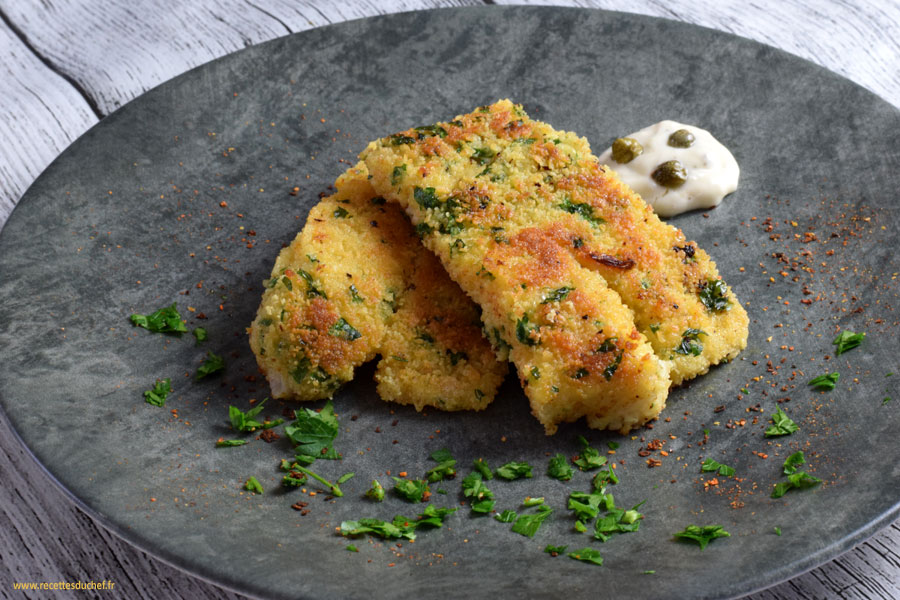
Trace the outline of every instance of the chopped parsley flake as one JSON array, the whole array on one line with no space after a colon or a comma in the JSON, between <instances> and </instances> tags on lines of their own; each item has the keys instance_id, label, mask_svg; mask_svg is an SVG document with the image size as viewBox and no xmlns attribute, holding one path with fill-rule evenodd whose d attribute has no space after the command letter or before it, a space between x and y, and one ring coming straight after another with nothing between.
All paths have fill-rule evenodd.
<instances>
[{"instance_id":1,"label":"chopped parsley flake","mask_svg":"<svg viewBox=\"0 0 900 600\"><path fill-rule=\"evenodd\" d=\"M510 523L514 521L517 517L517 513L512 510L505 510L500 513L494 515L495 520L504 523Z\"/></svg>"},{"instance_id":2,"label":"chopped parsley flake","mask_svg":"<svg viewBox=\"0 0 900 600\"><path fill-rule=\"evenodd\" d=\"M426 494L430 495L427 480L403 479L397 477L393 477L395 483L394 490L397 495L409 502L418 503L426 499Z\"/></svg>"},{"instance_id":3,"label":"chopped parsley flake","mask_svg":"<svg viewBox=\"0 0 900 600\"><path fill-rule=\"evenodd\" d=\"M709 542L715 539L725 537L730 537L730 533L724 531L723 527L719 525L699 526L691 525L686 527L683 531L673 534L678 539L682 539L693 540L699 544L701 551L705 549Z\"/></svg>"},{"instance_id":4,"label":"chopped parsley flake","mask_svg":"<svg viewBox=\"0 0 900 600\"><path fill-rule=\"evenodd\" d=\"M674 349L677 354L698 356L702 353L703 347L699 340L699 335L708 335L700 329L688 328L682 333L682 340L679 346Z\"/></svg>"},{"instance_id":5,"label":"chopped parsley flake","mask_svg":"<svg viewBox=\"0 0 900 600\"><path fill-rule=\"evenodd\" d=\"M366 497L376 502L382 502L385 497L385 492L383 487L377 480L373 480L369 489L365 494Z\"/></svg>"},{"instance_id":6,"label":"chopped parsley flake","mask_svg":"<svg viewBox=\"0 0 900 600\"><path fill-rule=\"evenodd\" d=\"M598 519L595 524L594 537L602 542L607 541L613 534L620 533L636 532L639 528L640 522L645 516L638 512L637 508L641 506L643 501L629 510L614 506L610 507L612 503L612 494L606 494L606 502L607 514L603 517Z\"/></svg>"},{"instance_id":7,"label":"chopped parsley flake","mask_svg":"<svg viewBox=\"0 0 900 600\"><path fill-rule=\"evenodd\" d=\"M709 312L719 312L730 309L731 303L727 297L727 287L724 281L715 279L710 279L700 286L699 296L701 301Z\"/></svg>"},{"instance_id":8,"label":"chopped parsley flake","mask_svg":"<svg viewBox=\"0 0 900 600\"><path fill-rule=\"evenodd\" d=\"M224 440L225 439L216 441L216 448L229 447L234 447L244 445L248 443L246 440L240 440L236 439Z\"/></svg>"},{"instance_id":9,"label":"chopped parsley flake","mask_svg":"<svg viewBox=\"0 0 900 600\"><path fill-rule=\"evenodd\" d=\"M570 292L574 290L574 287L564 286L547 293L543 298L540 304L545 304L553 302L561 302L566 299Z\"/></svg>"},{"instance_id":10,"label":"chopped parsley flake","mask_svg":"<svg viewBox=\"0 0 900 600\"><path fill-rule=\"evenodd\" d=\"M568 546L564 545L559 546L547 545L544 550L544 552L549 554L554 557L558 556L564 553Z\"/></svg>"},{"instance_id":11,"label":"chopped parsley flake","mask_svg":"<svg viewBox=\"0 0 900 600\"><path fill-rule=\"evenodd\" d=\"M145 328L149 331L157 333L171 333L178 334L188 331L177 309L177 303L174 303L170 306L161 308L149 315L133 314L130 317L133 325Z\"/></svg>"},{"instance_id":12,"label":"chopped parsley flake","mask_svg":"<svg viewBox=\"0 0 900 600\"><path fill-rule=\"evenodd\" d=\"M706 458L701 465L701 472L717 472L720 476L730 477L735 475L735 470L731 467L720 463L710 458Z\"/></svg>"},{"instance_id":13,"label":"chopped parsley flake","mask_svg":"<svg viewBox=\"0 0 900 600\"><path fill-rule=\"evenodd\" d=\"M171 378L165 378L167 379L157 380L153 388L154 389L144 391L143 394L146 402L152 405L160 407L164 407L168 395L171 391Z\"/></svg>"},{"instance_id":14,"label":"chopped parsley flake","mask_svg":"<svg viewBox=\"0 0 900 600\"><path fill-rule=\"evenodd\" d=\"M200 327L198 327L192 330L193 335L196 339L197 343L203 342L207 340L208 336L207 329Z\"/></svg>"},{"instance_id":15,"label":"chopped parsley flake","mask_svg":"<svg viewBox=\"0 0 900 600\"><path fill-rule=\"evenodd\" d=\"M580 216L589 222L593 225L597 225L605 223L604 219L594 215L594 209L592 205L585 203L572 203L570 199L566 198L558 207L566 212Z\"/></svg>"},{"instance_id":16,"label":"chopped parsley flake","mask_svg":"<svg viewBox=\"0 0 900 600\"><path fill-rule=\"evenodd\" d=\"M358 536L366 533L386 539L394 539L405 538L411 540L416 538L415 530L421 527L441 527L446 517L455 512L457 508L437 508L429 504L417 518L413 519L399 515L395 516L392 522L386 522L378 519L366 518L355 521L342 521L340 530L343 536Z\"/></svg>"},{"instance_id":17,"label":"chopped parsley flake","mask_svg":"<svg viewBox=\"0 0 900 600\"><path fill-rule=\"evenodd\" d=\"M352 552L359 552L358 548L354 545L351 544L346 546L346 550Z\"/></svg>"},{"instance_id":18,"label":"chopped parsley flake","mask_svg":"<svg viewBox=\"0 0 900 600\"><path fill-rule=\"evenodd\" d=\"M259 481L253 476L252 476L245 482L244 489L252 492L255 494L263 494L264 491Z\"/></svg>"},{"instance_id":19,"label":"chopped parsley flake","mask_svg":"<svg viewBox=\"0 0 900 600\"><path fill-rule=\"evenodd\" d=\"M765 437L772 437L789 435L797 431L799 428L794 421L793 421L778 407L772 417L773 424L765 430Z\"/></svg>"},{"instance_id":20,"label":"chopped parsley flake","mask_svg":"<svg viewBox=\"0 0 900 600\"><path fill-rule=\"evenodd\" d=\"M543 522L553 511L549 506L541 504L538 508L537 513L519 515L512 527L512 531L527 537L534 537Z\"/></svg>"},{"instance_id":21,"label":"chopped parsley flake","mask_svg":"<svg viewBox=\"0 0 900 600\"><path fill-rule=\"evenodd\" d=\"M481 473L476 471L471 473L462 480L462 488L464 496L470 499L471 507L472 512L487 514L493 509L495 503L493 493L484 485Z\"/></svg>"},{"instance_id":22,"label":"chopped parsley flake","mask_svg":"<svg viewBox=\"0 0 900 600\"><path fill-rule=\"evenodd\" d=\"M568 463L567 459L563 454L559 453L550 459L547 471L547 475L561 481L568 481L573 477L574 471Z\"/></svg>"},{"instance_id":23,"label":"chopped parsley flake","mask_svg":"<svg viewBox=\"0 0 900 600\"><path fill-rule=\"evenodd\" d=\"M407 167L406 163L398 166L394 167L391 177L391 185L397 186L406 174Z\"/></svg>"},{"instance_id":24,"label":"chopped parsley flake","mask_svg":"<svg viewBox=\"0 0 900 600\"><path fill-rule=\"evenodd\" d=\"M844 330L832 342L836 347L836 355L841 355L841 354L857 347L862 343L866 335L865 333L856 333Z\"/></svg>"},{"instance_id":25,"label":"chopped parsley flake","mask_svg":"<svg viewBox=\"0 0 900 600\"><path fill-rule=\"evenodd\" d=\"M362 337L362 334L348 323L343 317L342 317L329 328L329 334L351 342L356 340Z\"/></svg>"},{"instance_id":26,"label":"chopped parsley flake","mask_svg":"<svg viewBox=\"0 0 900 600\"><path fill-rule=\"evenodd\" d=\"M340 485L344 483L355 476L355 473L352 472L348 472L338 478L338 479L335 484Z\"/></svg>"},{"instance_id":27,"label":"chopped parsley flake","mask_svg":"<svg viewBox=\"0 0 900 600\"><path fill-rule=\"evenodd\" d=\"M255 418L263 409L268 397L256 406L245 413L235 406L229 406L229 419L234 430L240 432L252 432L258 429L268 429L281 424L285 420L280 418L273 421L259 422Z\"/></svg>"},{"instance_id":28,"label":"chopped parsley flake","mask_svg":"<svg viewBox=\"0 0 900 600\"><path fill-rule=\"evenodd\" d=\"M805 489L818 485L822 480L803 471L798 471L788 476L788 481L775 484L771 497L774 498L780 498L788 491L792 489Z\"/></svg>"},{"instance_id":29,"label":"chopped parsley flake","mask_svg":"<svg viewBox=\"0 0 900 600\"><path fill-rule=\"evenodd\" d=\"M484 480L490 480L494 478L493 473L487 462L483 459L480 458L473 461L473 466L477 472L479 472Z\"/></svg>"},{"instance_id":30,"label":"chopped parsley flake","mask_svg":"<svg viewBox=\"0 0 900 600\"><path fill-rule=\"evenodd\" d=\"M780 536L782 535L782 531L781 528L776 526L775 528L774 526L774 531L776 535Z\"/></svg>"},{"instance_id":31,"label":"chopped parsley flake","mask_svg":"<svg viewBox=\"0 0 900 600\"><path fill-rule=\"evenodd\" d=\"M532 466L526 462L522 462L510 461L495 470L495 475L503 479L510 480L514 480L522 478L532 478Z\"/></svg>"},{"instance_id":32,"label":"chopped parsley flake","mask_svg":"<svg viewBox=\"0 0 900 600\"><path fill-rule=\"evenodd\" d=\"M607 458L600 454L599 450L591 447L586 439L582 436L578 436L577 441L582 447L579 456L572 461L582 471L587 471L602 467L607 463Z\"/></svg>"},{"instance_id":33,"label":"chopped parsley flake","mask_svg":"<svg viewBox=\"0 0 900 600\"><path fill-rule=\"evenodd\" d=\"M364 299L359 295L359 291L354 284L351 284L348 289L349 289L349 293L351 297L352 302L357 303L363 303Z\"/></svg>"},{"instance_id":34,"label":"chopped parsley flake","mask_svg":"<svg viewBox=\"0 0 900 600\"><path fill-rule=\"evenodd\" d=\"M342 207L338 207L333 213L334 218L347 218L351 217L350 213Z\"/></svg>"},{"instance_id":35,"label":"chopped parsley flake","mask_svg":"<svg viewBox=\"0 0 900 600\"><path fill-rule=\"evenodd\" d=\"M339 423L334 414L332 402L329 400L319 412L305 408L295 411L295 421L284 428L285 434L298 446L294 449L298 454L298 458L305 457L311 462L318 458L333 459L340 458L332 446L339 429Z\"/></svg>"},{"instance_id":36,"label":"chopped parsley flake","mask_svg":"<svg viewBox=\"0 0 900 600\"><path fill-rule=\"evenodd\" d=\"M314 472L306 468L296 464L292 465L292 469L309 476L323 484L335 496L340 497L344 496L338 484L331 482Z\"/></svg>"},{"instance_id":37,"label":"chopped parsley flake","mask_svg":"<svg viewBox=\"0 0 900 600\"><path fill-rule=\"evenodd\" d=\"M840 377L839 372L834 372L832 373L827 373L814 378L809 381L808 385L820 390L833 390Z\"/></svg>"},{"instance_id":38,"label":"chopped parsley flake","mask_svg":"<svg viewBox=\"0 0 900 600\"><path fill-rule=\"evenodd\" d=\"M195 378L197 380L203 379L205 377L224 370L225 365L224 358L208 350L206 359L198 369Z\"/></svg>"},{"instance_id":39,"label":"chopped parsley flake","mask_svg":"<svg viewBox=\"0 0 900 600\"><path fill-rule=\"evenodd\" d=\"M528 346L533 346L538 344L539 326L535 324L530 324L527 315L523 315L523 317L517 321L516 328L516 336L519 342Z\"/></svg>"},{"instance_id":40,"label":"chopped parsley flake","mask_svg":"<svg viewBox=\"0 0 900 600\"><path fill-rule=\"evenodd\" d=\"M527 497L523 502L523 507L529 507L539 506L545 503L545 497Z\"/></svg>"},{"instance_id":41,"label":"chopped parsley flake","mask_svg":"<svg viewBox=\"0 0 900 600\"><path fill-rule=\"evenodd\" d=\"M587 547L585 548L568 553L568 556L576 560L587 562L601 567L603 563L603 559L599 551Z\"/></svg>"},{"instance_id":42,"label":"chopped parsley flake","mask_svg":"<svg viewBox=\"0 0 900 600\"><path fill-rule=\"evenodd\" d=\"M805 464L805 456L803 451L798 451L788 457L785 461L783 467L783 473L786 475L790 475L796 473L799 466Z\"/></svg>"}]
</instances>

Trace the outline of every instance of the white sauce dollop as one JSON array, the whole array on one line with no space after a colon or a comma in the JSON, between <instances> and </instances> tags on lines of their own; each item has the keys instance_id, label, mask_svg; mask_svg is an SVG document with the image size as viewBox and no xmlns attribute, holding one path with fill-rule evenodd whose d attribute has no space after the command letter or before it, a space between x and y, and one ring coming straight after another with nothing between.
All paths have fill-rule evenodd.
<instances>
[{"instance_id":1,"label":"white sauce dollop","mask_svg":"<svg viewBox=\"0 0 900 600\"><path fill-rule=\"evenodd\" d=\"M599 162L612 168L623 182L634 190L662 217L669 217L692 210L717 206L725 196L736 190L740 172L738 164L728 149L719 142L707 130L669 120L665 120L623 137L634 138L643 148L643 152L628 163L622 164L612 159L612 147L599 156ZM687 181L677 188L670 188L659 185L651 176L658 166L670 160L678 160L687 171ZM670 135L681 129L686 129L694 135L695 140L689 148L672 147L668 143Z\"/></svg>"}]
</instances>

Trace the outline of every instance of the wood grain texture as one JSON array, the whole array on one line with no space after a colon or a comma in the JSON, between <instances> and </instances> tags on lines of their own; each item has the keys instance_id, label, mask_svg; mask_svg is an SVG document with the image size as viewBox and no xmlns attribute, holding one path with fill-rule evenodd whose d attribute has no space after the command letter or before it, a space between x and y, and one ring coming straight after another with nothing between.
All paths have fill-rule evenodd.
<instances>
[{"instance_id":1,"label":"wood grain texture","mask_svg":"<svg viewBox=\"0 0 900 600\"><path fill-rule=\"evenodd\" d=\"M98 120L83 97L57 73L43 63L11 29L0 22L0 115L0 201L0 223L4 222L18 199L27 187L60 152Z\"/></svg>"},{"instance_id":2,"label":"wood grain texture","mask_svg":"<svg viewBox=\"0 0 900 600\"><path fill-rule=\"evenodd\" d=\"M243 47L293 32L372 15L420 9L482 3L475 0L411 0L332 2L277 0L162 0L137 2L50 0L40 2L0 1L0 147L0 224L29 184L56 155L98 119L152 87L198 65ZM0 423L0 532L0 598L72 598L66 593L27 596L11 590L10 581L113 580L120 598L242 598L197 579L140 552L87 517L28 455L5 423ZM900 107L900 3L794 0L755 3L707 0L571 0L553 4L621 10L681 20L752 38L806 58L844 75ZM895 523L841 557L796 578L749 597L754 600L843 599L900 599L900 523Z\"/></svg>"}]
</instances>

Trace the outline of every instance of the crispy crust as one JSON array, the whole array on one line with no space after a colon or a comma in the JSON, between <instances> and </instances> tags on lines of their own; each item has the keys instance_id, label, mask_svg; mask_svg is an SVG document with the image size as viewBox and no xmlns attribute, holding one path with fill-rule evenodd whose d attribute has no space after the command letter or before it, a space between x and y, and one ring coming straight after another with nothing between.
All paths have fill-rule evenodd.
<instances>
[{"instance_id":1,"label":"crispy crust","mask_svg":"<svg viewBox=\"0 0 900 600\"><path fill-rule=\"evenodd\" d=\"M375 371L379 395L386 400L413 405L419 410L428 405L447 410L482 409L491 402L506 372L506 362L498 362L489 343L482 337L478 309L446 274L436 259L422 248L407 218L396 205L385 204L368 184L366 166L360 163L337 179L337 192L311 209L305 227L277 259L257 315L250 328L250 344L276 398L313 400L332 396L339 386L352 378L354 368L379 354L383 355Z\"/></svg>"}]
</instances>

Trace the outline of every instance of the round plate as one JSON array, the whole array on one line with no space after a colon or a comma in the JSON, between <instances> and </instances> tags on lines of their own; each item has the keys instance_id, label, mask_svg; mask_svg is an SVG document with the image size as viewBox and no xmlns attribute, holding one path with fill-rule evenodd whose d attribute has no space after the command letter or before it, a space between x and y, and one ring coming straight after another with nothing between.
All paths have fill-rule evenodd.
<instances>
[{"instance_id":1,"label":"round plate","mask_svg":"<svg viewBox=\"0 0 900 600\"><path fill-rule=\"evenodd\" d=\"M719 597L743 594L793 576L843 552L898 516L900 468L883 458L900 425L900 400L891 403L898 344L894 198L900 186L896 140L900 116L892 106L837 76L772 48L702 28L652 18L580 9L483 7L402 14L345 23L274 40L202 66L147 93L105 119L63 153L25 195L0 236L1 405L26 446L89 514L143 550L226 587L270 597L394 597L406 593L594 598L600 585L609 597ZM276 255L303 225L306 213L370 139L453 116L505 96L523 104L531 116L588 137L598 154L612 139L667 117L704 127L732 150L742 168L741 188L716 209L671 220L710 253L752 316L749 345L739 358L672 392L662 420L627 437L571 424L546 438L512 375L491 408L479 414L420 413L378 400L369 367L335 397L342 461L318 461L314 467L329 478L355 471L342 499L280 489L279 459L292 455L287 438L216 450L215 440L229 436L228 407L268 396L245 336ZM376 505L361 496L375 477L387 486L400 470L418 477L434 464L428 454L449 447L465 475L477 456L496 466L513 459L534 464L533 479L489 482L499 509L521 510L525 496L544 496L555 512L532 539L489 517L472 517L465 505L439 530L422 531L414 544L365 539L349 542L335 533L342 520L417 514L423 509L393 496ZM565 502L571 490L590 491L589 472L562 483L544 475L549 455L576 455L582 434L614 460L622 482L612 488L619 506L643 502L641 530L601 543L577 532ZM133 329L128 316L175 303L191 327L207 328L207 343ZM803 449L809 471L825 483L771 499L786 456ZM732 535L705 548L673 540L673 533L691 525L722 524ZM547 544L597 548L606 559L602 568L542 552ZM766 438L763 433L778 405L801 427L789 437ZM196 382L192 377L209 349L227 358L225 375ZM175 388L164 409L145 404L141 393L166 376ZM836 357L831 340L843 329L868 333L861 347ZM433 485L435 505L461 506L459 479ZM817 393L805 382L832 370L842 375L835 391ZM700 472L704 456L736 468L734 479ZM251 474L267 489L261 496L241 490ZM270 401L267 414L278 417L288 405ZM290 509L297 500L308 502L307 514Z\"/></svg>"}]
</instances>

